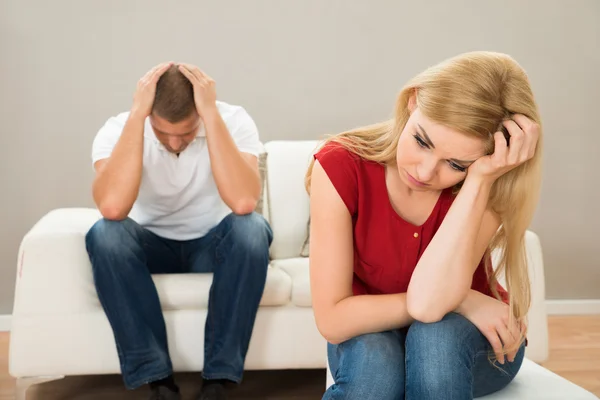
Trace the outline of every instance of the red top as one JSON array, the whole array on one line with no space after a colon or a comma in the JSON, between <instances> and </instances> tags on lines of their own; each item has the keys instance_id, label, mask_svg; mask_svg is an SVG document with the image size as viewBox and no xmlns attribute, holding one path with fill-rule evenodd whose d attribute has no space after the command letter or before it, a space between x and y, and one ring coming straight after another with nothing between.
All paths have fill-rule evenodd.
<instances>
[{"instance_id":1,"label":"red top","mask_svg":"<svg viewBox=\"0 0 600 400\"><path fill-rule=\"evenodd\" d=\"M330 143L320 150L315 156L327 174L352 216L354 245L354 268L353 291L354 295L367 294L389 294L406 292L413 272L418 261L440 226L454 199L451 189L443 190L431 214L423 225L416 226L404 220L396 213L389 200L386 183L384 166L361 158L335 143ZM492 296L485 269L484 259L482 259L473 276L472 288L487 295ZM508 301L506 291L498 284L498 291L504 300Z\"/></svg>"}]
</instances>

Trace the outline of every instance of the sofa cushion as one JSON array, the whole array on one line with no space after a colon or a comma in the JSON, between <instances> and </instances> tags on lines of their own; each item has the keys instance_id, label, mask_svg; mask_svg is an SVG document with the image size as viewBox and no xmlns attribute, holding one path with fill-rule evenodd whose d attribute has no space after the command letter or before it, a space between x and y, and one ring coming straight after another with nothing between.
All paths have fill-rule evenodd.
<instances>
[{"instance_id":1,"label":"sofa cushion","mask_svg":"<svg viewBox=\"0 0 600 400\"><path fill-rule=\"evenodd\" d=\"M274 238L271 247L271 258L276 259L285 259L299 256L306 237L306 229L309 216L309 198L304 186L304 178L311 161L313 153L317 149L318 141L272 141L265 144L265 148L268 153L267 166L267 177L269 212L269 221L273 230Z\"/></svg>"},{"instance_id":2,"label":"sofa cushion","mask_svg":"<svg viewBox=\"0 0 600 400\"><path fill-rule=\"evenodd\" d=\"M478 398L481 400L507 400L511 399L536 400L593 400L598 398L586 390L535 363L529 359L525 358L520 370L513 381L503 389L490 395L485 396Z\"/></svg>"},{"instance_id":3,"label":"sofa cushion","mask_svg":"<svg viewBox=\"0 0 600 400\"><path fill-rule=\"evenodd\" d=\"M294 305L301 307L312 307L309 270L309 259L301 257L287 259L275 260L272 263L273 267L278 268L286 272L291 277L292 281L291 300Z\"/></svg>"},{"instance_id":4,"label":"sofa cushion","mask_svg":"<svg viewBox=\"0 0 600 400\"><path fill-rule=\"evenodd\" d=\"M268 154L265 150L259 154L258 159L258 167L260 176L261 186L261 193L255 209L255 212L262 215L268 219L268 213L266 209L267 203L264 201L265 197L265 193L267 166L267 160Z\"/></svg>"},{"instance_id":5,"label":"sofa cushion","mask_svg":"<svg viewBox=\"0 0 600 400\"><path fill-rule=\"evenodd\" d=\"M306 235L301 251L300 256L303 257L309 257L310 253L310 216L308 220L307 227Z\"/></svg>"},{"instance_id":6,"label":"sofa cushion","mask_svg":"<svg viewBox=\"0 0 600 400\"><path fill-rule=\"evenodd\" d=\"M212 282L213 274L161 274L152 276L157 289L163 310L200 309L208 307L209 291ZM269 267L267 275L266 284L260 304L262 306L280 306L289 303L291 294L292 284L292 280L289 275L280 269L275 267Z\"/></svg>"}]
</instances>

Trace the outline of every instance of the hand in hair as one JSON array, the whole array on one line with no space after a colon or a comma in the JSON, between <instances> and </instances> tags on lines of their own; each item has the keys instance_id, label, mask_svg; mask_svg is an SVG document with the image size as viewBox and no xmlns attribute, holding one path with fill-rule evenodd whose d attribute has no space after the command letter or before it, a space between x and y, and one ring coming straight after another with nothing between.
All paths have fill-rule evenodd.
<instances>
[{"instance_id":1,"label":"hand in hair","mask_svg":"<svg viewBox=\"0 0 600 400\"><path fill-rule=\"evenodd\" d=\"M133 105L130 114L137 115L142 118L149 116L152 111L152 107L154 102L157 82L164 72L168 70L173 63L171 61L166 63L162 63L154 67L143 76L138 82L134 96Z\"/></svg>"},{"instance_id":2,"label":"hand in hair","mask_svg":"<svg viewBox=\"0 0 600 400\"><path fill-rule=\"evenodd\" d=\"M179 69L190 81L193 85L195 102L197 111L201 118L204 119L209 112L216 110L216 92L214 80L207 75L197 67L189 64L180 64Z\"/></svg>"},{"instance_id":3,"label":"hand in hair","mask_svg":"<svg viewBox=\"0 0 600 400\"><path fill-rule=\"evenodd\" d=\"M514 114L511 119L503 122L503 126L507 129L511 139L507 140L502 132L497 132L494 134L495 144L495 149L492 155L482 157L469 167L468 172L467 179L477 177L492 182L504 174L508 172L531 159L534 155L540 134L540 126L525 116L518 114Z\"/></svg>"},{"instance_id":4,"label":"hand in hair","mask_svg":"<svg viewBox=\"0 0 600 400\"><path fill-rule=\"evenodd\" d=\"M505 355L508 361L512 363L527 332L526 322L524 319L519 321L510 318L509 307L507 304L496 299L476 291L472 291L473 295L468 297L468 301L465 301L457 311L475 325L478 329L488 340L494 351L497 360L504 365Z\"/></svg>"}]
</instances>

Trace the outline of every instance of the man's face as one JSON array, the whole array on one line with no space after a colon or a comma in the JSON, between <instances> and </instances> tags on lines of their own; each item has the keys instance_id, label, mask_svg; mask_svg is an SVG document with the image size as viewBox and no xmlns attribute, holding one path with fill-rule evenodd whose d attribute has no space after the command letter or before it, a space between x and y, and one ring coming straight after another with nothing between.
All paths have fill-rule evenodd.
<instances>
[{"instance_id":1,"label":"man's face","mask_svg":"<svg viewBox=\"0 0 600 400\"><path fill-rule=\"evenodd\" d=\"M159 141L169 152L176 153L181 153L195 138L200 127L201 120L198 114L194 112L188 118L176 123L172 123L165 119L158 116L154 113L150 115L150 122L156 136Z\"/></svg>"}]
</instances>

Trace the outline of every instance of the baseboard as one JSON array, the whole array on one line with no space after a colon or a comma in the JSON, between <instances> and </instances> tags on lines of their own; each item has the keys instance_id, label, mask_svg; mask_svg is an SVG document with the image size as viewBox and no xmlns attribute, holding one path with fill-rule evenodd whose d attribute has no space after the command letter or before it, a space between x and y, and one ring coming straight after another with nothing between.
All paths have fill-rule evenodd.
<instances>
[{"instance_id":1,"label":"baseboard","mask_svg":"<svg viewBox=\"0 0 600 400\"><path fill-rule=\"evenodd\" d=\"M546 300L546 308L548 315L600 315L600 299L592 299L570 300L564 299L566 300Z\"/></svg>"},{"instance_id":2,"label":"baseboard","mask_svg":"<svg viewBox=\"0 0 600 400\"><path fill-rule=\"evenodd\" d=\"M0 315L0 332L6 331L10 331L11 329L11 322L12 316L10 315Z\"/></svg>"}]
</instances>

